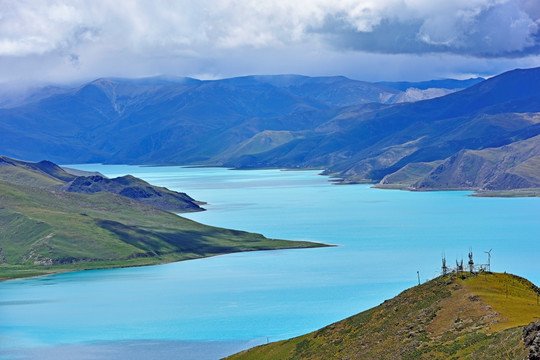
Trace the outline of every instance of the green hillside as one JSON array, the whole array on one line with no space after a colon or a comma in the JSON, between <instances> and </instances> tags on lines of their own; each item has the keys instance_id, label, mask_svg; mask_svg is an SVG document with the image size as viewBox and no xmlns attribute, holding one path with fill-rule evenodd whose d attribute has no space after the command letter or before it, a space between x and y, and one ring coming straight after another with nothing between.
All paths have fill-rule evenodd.
<instances>
[{"instance_id":1,"label":"green hillside","mask_svg":"<svg viewBox=\"0 0 540 360\"><path fill-rule=\"evenodd\" d=\"M407 290L378 306L309 334L292 339L257 347L230 357L230 359L396 359L525 359L529 352L523 340L524 326L540 318L540 306L537 301L540 289L525 279L510 274L488 273L475 276L466 274L459 278L454 275L446 275ZM540 330L534 330L539 332L528 337L540 339ZM531 328L540 329L540 324Z\"/></svg>"},{"instance_id":2,"label":"green hillside","mask_svg":"<svg viewBox=\"0 0 540 360\"><path fill-rule=\"evenodd\" d=\"M166 188L152 185L143 180L130 175L109 179L98 173L88 173L71 169L70 172L49 161L29 162L13 159L0 155L0 180L15 184L24 185L41 188L88 194L103 192L117 194L165 210L178 213L187 212L204 211L199 205L205 204L195 200L186 194L170 190Z\"/></svg>"},{"instance_id":3,"label":"green hillside","mask_svg":"<svg viewBox=\"0 0 540 360\"><path fill-rule=\"evenodd\" d=\"M58 188L65 184L66 182L74 180L76 176L66 172L56 165L47 161L38 162L38 163L24 161L13 159L0 155L0 180L18 184L48 188Z\"/></svg>"}]
</instances>

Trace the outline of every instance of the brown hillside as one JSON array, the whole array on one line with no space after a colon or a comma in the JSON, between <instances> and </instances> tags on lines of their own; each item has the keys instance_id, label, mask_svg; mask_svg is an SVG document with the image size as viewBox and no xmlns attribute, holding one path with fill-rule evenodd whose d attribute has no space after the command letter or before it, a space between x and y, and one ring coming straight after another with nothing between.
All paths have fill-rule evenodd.
<instances>
[{"instance_id":1,"label":"brown hillside","mask_svg":"<svg viewBox=\"0 0 540 360\"><path fill-rule=\"evenodd\" d=\"M529 352L523 341L523 327L540 317L540 306L537 302L538 287L523 278L508 274L487 273L475 276L466 274L461 277L446 275L410 289L376 307L307 335L262 346L231 356L230 359L455 359L526 359Z\"/></svg>"}]
</instances>

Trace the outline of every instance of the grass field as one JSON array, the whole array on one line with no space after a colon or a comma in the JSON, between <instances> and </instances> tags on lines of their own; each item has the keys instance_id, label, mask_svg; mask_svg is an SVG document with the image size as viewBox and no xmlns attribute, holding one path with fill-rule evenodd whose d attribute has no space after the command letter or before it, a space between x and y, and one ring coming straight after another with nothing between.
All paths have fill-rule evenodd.
<instances>
[{"instance_id":1,"label":"grass field","mask_svg":"<svg viewBox=\"0 0 540 360\"><path fill-rule=\"evenodd\" d=\"M505 329L529 324L531 321L540 319L540 289L525 279L513 275L493 273L488 276L480 276L469 279L462 282L469 292L479 295L481 301L492 307L493 311L498 314L497 321L489 329L494 332Z\"/></svg>"}]
</instances>

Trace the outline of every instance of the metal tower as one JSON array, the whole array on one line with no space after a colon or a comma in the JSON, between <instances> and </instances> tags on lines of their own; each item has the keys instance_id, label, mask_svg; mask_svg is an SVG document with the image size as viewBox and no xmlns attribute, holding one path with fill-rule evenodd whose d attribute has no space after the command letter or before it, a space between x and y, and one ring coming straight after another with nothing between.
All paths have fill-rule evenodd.
<instances>
[{"instance_id":1,"label":"metal tower","mask_svg":"<svg viewBox=\"0 0 540 360\"><path fill-rule=\"evenodd\" d=\"M445 255L443 253L442 262L442 274L445 275L448 273L448 267L447 267Z\"/></svg>"},{"instance_id":2,"label":"metal tower","mask_svg":"<svg viewBox=\"0 0 540 360\"><path fill-rule=\"evenodd\" d=\"M460 262L459 263L456 259L456 266L457 272L463 272L463 260L462 258Z\"/></svg>"},{"instance_id":3,"label":"metal tower","mask_svg":"<svg viewBox=\"0 0 540 360\"><path fill-rule=\"evenodd\" d=\"M490 267L490 263L491 253L492 249L488 250L490 251L483 251L488 254L488 264L487 271L490 272L491 272Z\"/></svg>"}]
</instances>

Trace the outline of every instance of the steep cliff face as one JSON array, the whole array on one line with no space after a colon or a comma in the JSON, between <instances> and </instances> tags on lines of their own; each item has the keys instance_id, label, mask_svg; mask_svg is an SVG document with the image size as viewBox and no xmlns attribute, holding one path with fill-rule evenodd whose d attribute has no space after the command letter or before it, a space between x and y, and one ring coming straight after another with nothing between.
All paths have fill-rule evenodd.
<instances>
[{"instance_id":1,"label":"steep cliff face","mask_svg":"<svg viewBox=\"0 0 540 360\"><path fill-rule=\"evenodd\" d=\"M529 349L529 353L526 360L540 360L540 320L530 324L523 329L523 339L525 346Z\"/></svg>"}]
</instances>

